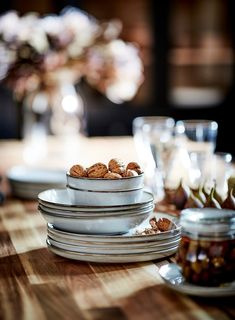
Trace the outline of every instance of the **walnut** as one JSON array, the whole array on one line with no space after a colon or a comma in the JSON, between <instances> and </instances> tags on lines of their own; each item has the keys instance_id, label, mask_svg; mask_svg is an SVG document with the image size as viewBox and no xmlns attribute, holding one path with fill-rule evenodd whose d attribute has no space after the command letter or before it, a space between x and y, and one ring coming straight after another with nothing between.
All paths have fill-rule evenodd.
<instances>
[{"instance_id":1,"label":"walnut","mask_svg":"<svg viewBox=\"0 0 235 320\"><path fill-rule=\"evenodd\" d=\"M87 173L86 169L82 166L78 164L75 164L77 165L73 165L70 169L69 172L71 176L76 177L87 177Z\"/></svg>"},{"instance_id":2,"label":"walnut","mask_svg":"<svg viewBox=\"0 0 235 320\"><path fill-rule=\"evenodd\" d=\"M106 179L121 179L122 177L120 174L112 172L109 172L105 174L104 177Z\"/></svg>"},{"instance_id":3,"label":"walnut","mask_svg":"<svg viewBox=\"0 0 235 320\"><path fill-rule=\"evenodd\" d=\"M104 176L108 171L108 169L106 165L100 162L96 163L87 169L88 175L88 177L93 178L103 178Z\"/></svg>"},{"instance_id":4,"label":"walnut","mask_svg":"<svg viewBox=\"0 0 235 320\"><path fill-rule=\"evenodd\" d=\"M128 169L129 170L127 170L123 173L123 177L129 177L138 176L138 173L136 171Z\"/></svg>"},{"instance_id":5,"label":"walnut","mask_svg":"<svg viewBox=\"0 0 235 320\"><path fill-rule=\"evenodd\" d=\"M139 174L143 173L143 172L139 164L135 162L132 162L128 163L128 164L126 168L126 170L131 169L129 170L133 170L135 171Z\"/></svg>"},{"instance_id":6,"label":"walnut","mask_svg":"<svg viewBox=\"0 0 235 320\"><path fill-rule=\"evenodd\" d=\"M113 159L111 159L108 164L108 167L111 172L120 174L121 176L125 171L125 167L124 163L119 159L115 158Z\"/></svg>"},{"instance_id":7,"label":"walnut","mask_svg":"<svg viewBox=\"0 0 235 320\"><path fill-rule=\"evenodd\" d=\"M169 219L165 218L160 218L157 222L157 226L160 231L167 231L171 229L172 222Z\"/></svg>"}]
</instances>

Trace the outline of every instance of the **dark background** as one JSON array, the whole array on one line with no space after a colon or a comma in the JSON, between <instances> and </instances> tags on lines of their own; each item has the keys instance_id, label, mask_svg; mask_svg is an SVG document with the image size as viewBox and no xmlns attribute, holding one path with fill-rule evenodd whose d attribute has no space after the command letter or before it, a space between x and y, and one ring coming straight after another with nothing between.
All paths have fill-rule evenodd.
<instances>
[{"instance_id":1,"label":"dark background","mask_svg":"<svg viewBox=\"0 0 235 320\"><path fill-rule=\"evenodd\" d=\"M32 2L25 0L0 1L0 12L14 9L23 14L29 11L36 11L42 14L51 13L58 13L66 6L70 5L83 9L101 20L107 20L113 18L120 18L123 23L123 30L121 36L124 40L138 43L144 63L145 70L144 72L145 80L136 97L130 102L119 105L113 104L102 95L89 87L84 83L80 84L86 107L87 136L106 135L127 135L132 134L132 121L135 117L143 115L168 115L173 117L177 120L190 118L217 120L219 127L217 146L217 151L231 152L235 156L234 129L235 123L233 113L235 102L235 70L234 66L235 30L234 20L235 6L235 1L229 0L186 0L158 1L148 0L110 1L100 0L68 1L44 0ZM18 136L19 123L17 111L12 99L11 93L1 86L0 91L0 138L13 138ZM209 98L204 98L205 93L210 92ZM196 93L192 93L191 89L197 89ZM186 99L189 94L190 102Z\"/></svg>"}]
</instances>

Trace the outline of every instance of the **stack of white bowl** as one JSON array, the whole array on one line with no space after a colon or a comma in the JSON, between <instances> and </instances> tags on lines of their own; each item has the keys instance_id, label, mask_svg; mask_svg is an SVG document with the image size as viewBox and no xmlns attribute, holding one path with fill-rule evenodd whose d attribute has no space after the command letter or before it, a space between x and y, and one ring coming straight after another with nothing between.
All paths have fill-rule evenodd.
<instances>
[{"instance_id":1,"label":"stack of white bowl","mask_svg":"<svg viewBox=\"0 0 235 320\"><path fill-rule=\"evenodd\" d=\"M169 255L176 251L180 236L177 226L166 234L165 238L157 234L153 237L143 236L135 234L135 228L142 224L149 224L149 218L152 216L154 207L153 195L143 189L143 174L133 177L117 179L74 178L67 173L67 189L51 189L41 192L38 196L38 200L39 204L38 208L42 215L48 223L48 231L47 244L49 249L55 253L65 257L86 261L107 262L122 262L143 261ZM117 250L118 242L124 241L121 239L126 239L123 247ZM132 246L135 250L132 253Z\"/></svg>"},{"instance_id":2,"label":"stack of white bowl","mask_svg":"<svg viewBox=\"0 0 235 320\"><path fill-rule=\"evenodd\" d=\"M110 179L94 178L78 177L74 177L67 173L67 187L68 193L72 203L77 205L106 206L130 205L140 202L143 192L144 182L144 174L140 174L136 176L129 177L125 177L120 179Z\"/></svg>"},{"instance_id":3,"label":"stack of white bowl","mask_svg":"<svg viewBox=\"0 0 235 320\"><path fill-rule=\"evenodd\" d=\"M70 232L90 234L118 234L127 232L138 225L148 217L153 212L153 198L151 194L146 192L143 193L142 197L138 203L126 205L106 206L96 205L98 206L78 205L74 205L70 199L66 189L51 189L43 192L38 195L39 206L38 207L43 216L47 222L53 224L55 228Z\"/></svg>"}]
</instances>

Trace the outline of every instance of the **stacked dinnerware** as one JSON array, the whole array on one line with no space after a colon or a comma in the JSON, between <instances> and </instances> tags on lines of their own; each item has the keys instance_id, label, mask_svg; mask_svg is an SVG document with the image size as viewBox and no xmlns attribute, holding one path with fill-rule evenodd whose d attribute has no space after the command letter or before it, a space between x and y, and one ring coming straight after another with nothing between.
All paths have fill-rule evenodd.
<instances>
[{"instance_id":1,"label":"stacked dinnerware","mask_svg":"<svg viewBox=\"0 0 235 320\"><path fill-rule=\"evenodd\" d=\"M49 223L47 228L48 232L47 243L49 249L54 253L61 256L72 259L92 262L115 263L120 263L139 262L165 258L176 253L180 239L180 228L176 223L171 230L159 233L151 234L143 234L139 233L147 227L149 227L149 219L147 219L137 227L130 230L127 233L118 235L95 235L79 234L61 230ZM169 217L169 215L163 214L159 214L159 217Z\"/></svg>"},{"instance_id":2,"label":"stacked dinnerware","mask_svg":"<svg viewBox=\"0 0 235 320\"><path fill-rule=\"evenodd\" d=\"M64 170L56 170L41 168L30 167L24 166L13 166L7 173L7 177L11 190L12 195L18 197L26 199L37 199L38 194L44 190L51 188L62 188L66 186L66 178Z\"/></svg>"},{"instance_id":3,"label":"stacked dinnerware","mask_svg":"<svg viewBox=\"0 0 235 320\"><path fill-rule=\"evenodd\" d=\"M153 212L153 195L147 192L143 192L140 202L126 205L103 206L99 205L95 206L81 205L73 205L66 189L50 189L43 192L38 195L39 207L38 205L39 210L47 222L52 224L56 228L66 231L77 233L96 234L119 234L124 233L138 225L146 219Z\"/></svg>"},{"instance_id":4,"label":"stacked dinnerware","mask_svg":"<svg viewBox=\"0 0 235 320\"><path fill-rule=\"evenodd\" d=\"M171 255L176 252L180 238L180 229L174 222L172 229L164 232L153 234L140 234L144 229L150 227L149 223L149 219L154 216L154 200L152 194L144 190L143 178L143 174L136 176L119 179L101 179L81 177L76 178L67 173L67 188L63 189L49 189L42 192L38 195L38 209L46 221L48 226L47 244L49 249L54 253L67 258L84 261L113 263L116 262L126 262L145 261L160 258Z\"/></svg>"}]
</instances>

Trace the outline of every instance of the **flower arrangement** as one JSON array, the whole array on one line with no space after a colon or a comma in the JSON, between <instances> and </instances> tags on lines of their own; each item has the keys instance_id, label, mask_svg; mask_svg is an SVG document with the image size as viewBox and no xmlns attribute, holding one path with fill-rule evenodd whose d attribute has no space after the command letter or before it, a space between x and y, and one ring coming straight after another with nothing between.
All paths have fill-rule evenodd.
<instances>
[{"instance_id":1,"label":"flower arrangement","mask_svg":"<svg viewBox=\"0 0 235 320\"><path fill-rule=\"evenodd\" d=\"M137 47L131 43L127 43L118 38L122 27L120 21L114 20L106 22L101 22L79 9L70 7L65 9L58 15L52 15L40 16L34 13L30 13L20 16L14 11L10 11L0 16L0 80L12 89L17 99L22 100L31 92L46 87L50 88L54 81L71 82L75 85L82 78L116 104L132 99L136 93L143 80L143 67Z\"/></svg>"}]
</instances>

